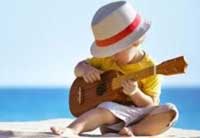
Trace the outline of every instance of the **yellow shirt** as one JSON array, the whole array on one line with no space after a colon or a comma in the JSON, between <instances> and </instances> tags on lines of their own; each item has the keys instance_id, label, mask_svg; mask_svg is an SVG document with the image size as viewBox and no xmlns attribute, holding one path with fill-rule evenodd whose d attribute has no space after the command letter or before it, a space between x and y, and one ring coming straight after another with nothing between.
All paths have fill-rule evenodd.
<instances>
[{"instance_id":1,"label":"yellow shirt","mask_svg":"<svg viewBox=\"0 0 200 138\"><path fill-rule=\"evenodd\" d=\"M155 63L149 55L145 54L145 55L142 60L137 63L122 65L121 66L115 63L115 62L111 57L101 58L97 58L93 57L86 60L87 63L94 67L104 71L113 70L119 71L123 73L123 74L127 74L139 71L145 68L155 65ZM158 103L159 103L159 99L161 91L161 82L160 75L153 75L139 81L138 82L139 87L145 94L156 98Z\"/></svg>"}]
</instances>

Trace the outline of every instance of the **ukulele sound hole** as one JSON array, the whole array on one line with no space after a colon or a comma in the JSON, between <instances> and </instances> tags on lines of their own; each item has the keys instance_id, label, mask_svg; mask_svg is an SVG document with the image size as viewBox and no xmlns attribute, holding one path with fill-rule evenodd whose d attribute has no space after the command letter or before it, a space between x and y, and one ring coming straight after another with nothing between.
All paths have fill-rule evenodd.
<instances>
[{"instance_id":1,"label":"ukulele sound hole","mask_svg":"<svg viewBox=\"0 0 200 138\"><path fill-rule=\"evenodd\" d=\"M103 82L99 84L96 89L96 92L98 96L102 96L106 90L106 84L107 83Z\"/></svg>"}]
</instances>

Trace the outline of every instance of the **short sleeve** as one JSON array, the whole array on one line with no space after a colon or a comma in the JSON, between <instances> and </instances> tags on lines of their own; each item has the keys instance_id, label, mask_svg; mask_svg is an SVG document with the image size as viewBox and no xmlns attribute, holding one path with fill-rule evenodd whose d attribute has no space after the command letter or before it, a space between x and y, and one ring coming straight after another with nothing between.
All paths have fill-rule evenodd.
<instances>
[{"instance_id":1,"label":"short sleeve","mask_svg":"<svg viewBox=\"0 0 200 138\"><path fill-rule=\"evenodd\" d=\"M93 58L89 58L85 60L86 63L96 68L101 69L102 64L103 62L103 58L99 58L91 57Z\"/></svg>"},{"instance_id":2,"label":"short sleeve","mask_svg":"<svg viewBox=\"0 0 200 138\"><path fill-rule=\"evenodd\" d=\"M161 89L161 76L159 75L153 75L155 76L151 76L145 79L141 80L142 84L142 89L144 93L152 97L158 98L160 97Z\"/></svg>"}]
</instances>

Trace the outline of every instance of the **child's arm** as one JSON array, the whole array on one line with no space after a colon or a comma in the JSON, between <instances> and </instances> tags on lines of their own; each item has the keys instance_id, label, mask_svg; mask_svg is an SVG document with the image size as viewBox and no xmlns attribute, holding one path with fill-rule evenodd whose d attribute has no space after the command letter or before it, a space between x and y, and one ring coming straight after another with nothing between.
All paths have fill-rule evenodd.
<instances>
[{"instance_id":1,"label":"child's arm","mask_svg":"<svg viewBox=\"0 0 200 138\"><path fill-rule=\"evenodd\" d=\"M86 63L86 61L82 61L78 63L75 68L74 72L77 77L83 77L84 80L88 83L92 83L96 81L102 79L100 78L100 74L101 74L104 72Z\"/></svg>"},{"instance_id":2,"label":"child's arm","mask_svg":"<svg viewBox=\"0 0 200 138\"><path fill-rule=\"evenodd\" d=\"M138 90L134 95L130 97L131 99L134 103L136 105L140 107L150 106L157 105L157 103L155 99L148 95L147 95L139 89Z\"/></svg>"},{"instance_id":3,"label":"child's arm","mask_svg":"<svg viewBox=\"0 0 200 138\"><path fill-rule=\"evenodd\" d=\"M147 95L140 90L136 81L128 80L126 81L125 81L122 83L123 91L126 95L128 95L136 106L142 107L155 105L157 104L155 99L150 96Z\"/></svg>"}]
</instances>

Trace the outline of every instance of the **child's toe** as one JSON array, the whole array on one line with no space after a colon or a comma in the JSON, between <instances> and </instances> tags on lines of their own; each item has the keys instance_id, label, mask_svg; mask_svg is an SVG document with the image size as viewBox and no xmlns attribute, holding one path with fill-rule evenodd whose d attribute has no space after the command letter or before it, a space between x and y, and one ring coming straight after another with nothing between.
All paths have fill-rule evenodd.
<instances>
[{"instance_id":1,"label":"child's toe","mask_svg":"<svg viewBox=\"0 0 200 138\"><path fill-rule=\"evenodd\" d=\"M55 127L50 127L51 132L56 135L61 135L63 132L59 129Z\"/></svg>"},{"instance_id":2,"label":"child's toe","mask_svg":"<svg viewBox=\"0 0 200 138\"><path fill-rule=\"evenodd\" d=\"M131 130L129 129L131 128L125 127L123 128L119 131L120 136L121 135L130 136L134 136Z\"/></svg>"}]
</instances>

